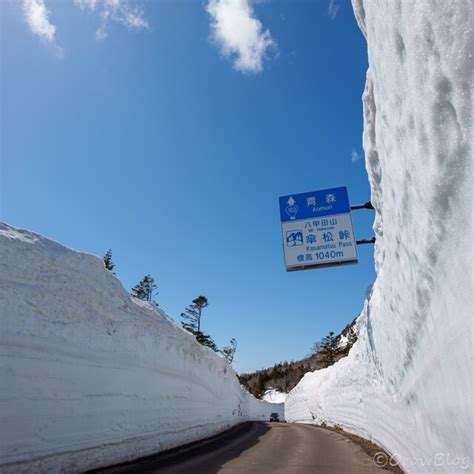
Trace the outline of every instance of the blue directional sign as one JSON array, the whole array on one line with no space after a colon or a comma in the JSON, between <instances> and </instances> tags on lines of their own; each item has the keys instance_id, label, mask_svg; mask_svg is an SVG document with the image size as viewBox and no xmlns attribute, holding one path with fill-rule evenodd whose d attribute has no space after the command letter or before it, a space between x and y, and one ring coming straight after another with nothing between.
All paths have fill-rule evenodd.
<instances>
[{"instance_id":1,"label":"blue directional sign","mask_svg":"<svg viewBox=\"0 0 474 474\"><path fill-rule=\"evenodd\" d=\"M280 212L281 222L338 214L345 213L350 213L350 205L346 186L330 189L285 196L279 197L280 207Z\"/></svg>"},{"instance_id":2,"label":"blue directional sign","mask_svg":"<svg viewBox=\"0 0 474 474\"><path fill-rule=\"evenodd\" d=\"M352 224L350 204L346 187L340 187L329 189L284 196L279 198L285 264L287 271L301 270L305 269L357 263L357 248Z\"/></svg>"}]
</instances>

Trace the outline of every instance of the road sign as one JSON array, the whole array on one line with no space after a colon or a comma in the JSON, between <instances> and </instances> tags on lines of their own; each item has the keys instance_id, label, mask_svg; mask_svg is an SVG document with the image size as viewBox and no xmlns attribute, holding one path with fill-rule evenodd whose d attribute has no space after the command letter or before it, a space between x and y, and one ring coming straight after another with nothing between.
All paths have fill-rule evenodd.
<instances>
[{"instance_id":1,"label":"road sign","mask_svg":"<svg viewBox=\"0 0 474 474\"><path fill-rule=\"evenodd\" d=\"M291 271L351 264L357 263L357 247L352 225L351 210L346 186L330 189L292 195L283 196L279 198L284 255L286 270Z\"/></svg>"}]
</instances>

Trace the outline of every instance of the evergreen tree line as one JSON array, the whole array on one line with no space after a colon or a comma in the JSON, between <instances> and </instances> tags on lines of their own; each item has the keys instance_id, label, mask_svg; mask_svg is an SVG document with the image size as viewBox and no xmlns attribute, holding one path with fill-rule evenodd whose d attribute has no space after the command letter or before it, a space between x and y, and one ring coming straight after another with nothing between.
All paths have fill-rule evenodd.
<instances>
[{"instance_id":1,"label":"evergreen tree line","mask_svg":"<svg viewBox=\"0 0 474 474\"><path fill-rule=\"evenodd\" d=\"M210 335L204 333L201 329L201 321L204 309L209 305L207 297L201 295L194 299L181 315L183 328L195 336L196 340L202 345L210 348L217 353L221 353L231 365L233 361L237 347L237 342L235 338L231 339L229 345L221 349L217 345ZM158 294L158 288L153 277L147 273L139 283L132 288L131 295L136 298L159 305L153 298ZM110 248L103 258L105 268L115 274L113 271L115 265L112 260L112 251Z\"/></svg>"},{"instance_id":2,"label":"evergreen tree line","mask_svg":"<svg viewBox=\"0 0 474 474\"><path fill-rule=\"evenodd\" d=\"M306 372L311 371L311 367L306 364L296 364L293 362L289 363L285 362L273 365L273 367L248 374L240 374L238 377L241 384L252 394L257 398L261 398L267 389L272 388L284 393L287 393L296 386Z\"/></svg>"}]
</instances>

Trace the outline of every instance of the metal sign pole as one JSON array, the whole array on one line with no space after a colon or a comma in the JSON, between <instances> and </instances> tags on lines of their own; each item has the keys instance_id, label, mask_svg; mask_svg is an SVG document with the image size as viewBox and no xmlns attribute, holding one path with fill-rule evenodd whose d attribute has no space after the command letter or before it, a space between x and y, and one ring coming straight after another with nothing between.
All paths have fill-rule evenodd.
<instances>
[{"instance_id":1,"label":"metal sign pole","mask_svg":"<svg viewBox=\"0 0 474 474\"><path fill-rule=\"evenodd\" d=\"M357 240L356 243L358 245L371 244L375 244L376 240L376 237L372 237L371 239L365 239Z\"/></svg>"},{"instance_id":2,"label":"metal sign pole","mask_svg":"<svg viewBox=\"0 0 474 474\"><path fill-rule=\"evenodd\" d=\"M373 210L374 208L371 202L369 201L364 204L356 205L351 205L351 210L369 209Z\"/></svg>"},{"instance_id":3,"label":"metal sign pole","mask_svg":"<svg viewBox=\"0 0 474 474\"><path fill-rule=\"evenodd\" d=\"M358 210L365 209L374 210L374 208L371 202L370 201L366 202L366 203L358 205L351 205L351 211L354 210ZM357 240L356 243L358 245L371 244L375 244L376 239L375 236L370 239L365 239Z\"/></svg>"}]
</instances>

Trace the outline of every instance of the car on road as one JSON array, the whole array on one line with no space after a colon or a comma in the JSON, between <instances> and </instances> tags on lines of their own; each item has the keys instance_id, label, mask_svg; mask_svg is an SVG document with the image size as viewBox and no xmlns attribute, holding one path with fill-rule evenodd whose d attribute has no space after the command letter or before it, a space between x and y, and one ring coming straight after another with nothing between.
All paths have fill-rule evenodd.
<instances>
[{"instance_id":1,"label":"car on road","mask_svg":"<svg viewBox=\"0 0 474 474\"><path fill-rule=\"evenodd\" d=\"M278 422L280 421L278 413L271 413L270 418L270 422Z\"/></svg>"}]
</instances>

